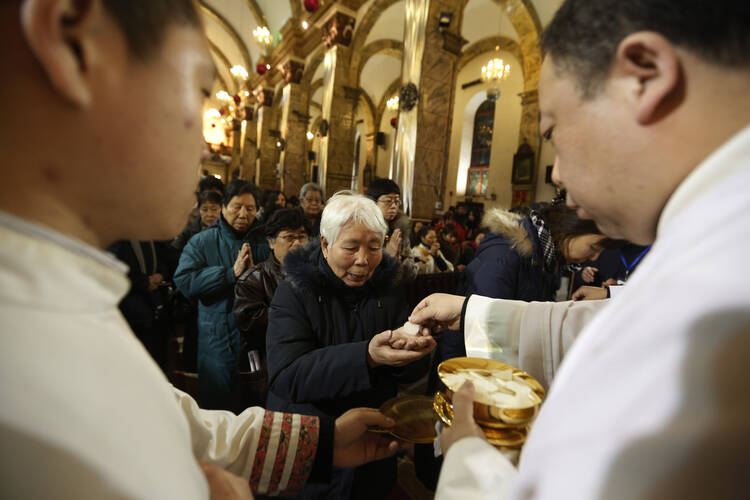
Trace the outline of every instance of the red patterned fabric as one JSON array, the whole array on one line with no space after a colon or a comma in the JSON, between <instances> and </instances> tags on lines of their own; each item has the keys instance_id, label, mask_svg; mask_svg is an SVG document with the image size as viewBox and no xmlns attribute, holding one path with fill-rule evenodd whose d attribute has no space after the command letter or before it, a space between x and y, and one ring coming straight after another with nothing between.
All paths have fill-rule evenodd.
<instances>
[{"instance_id":1,"label":"red patterned fabric","mask_svg":"<svg viewBox=\"0 0 750 500\"><path fill-rule=\"evenodd\" d=\"M249 480L252 491L257 492L261 480L269 442L275 412L267 410L264 415L262 427L254 460L252 472Z\"/></svg>"},{"instance_id":2,"label":"red patterned fabric","mask_svg":"<svg viewBox=\"0 0 750 500\"><path fill-rule=\"evenodd\" d=\"M301 416L300 433L292 472L286 490L281 493L285 496L294 496L303 488L312 469L314 458L316 454L319 436L319 418L312 416Z\"/></svg>"},{"instance_id":3,"label":"red patterned fabric","mask_svg":"<svg viewBox=\"0 0 750 500\"><path fill-rule=\"evenodd\" d=\"M285 413L282 419L282 426L272 474L269 484L268 492L274 492L278 489L280 481L284 471L289 444L291 440L291 436L293 419L293 414Z\"/></svg>"}]
</instances>

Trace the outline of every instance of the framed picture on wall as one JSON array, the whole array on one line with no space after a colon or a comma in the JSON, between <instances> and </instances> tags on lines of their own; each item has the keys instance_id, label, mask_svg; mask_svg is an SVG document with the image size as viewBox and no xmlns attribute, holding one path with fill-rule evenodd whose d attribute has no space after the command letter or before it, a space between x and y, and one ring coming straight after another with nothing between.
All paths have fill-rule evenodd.
<instances>
[{"instance_id":1,"label":"framed picture on wall","mask_svg":"<svg viewBox=\"0 0 750 500\"><path fill-rule=\"evenodd\" d=\"M531 154L515 154L513 159L512 180L512 184L531 184L533 177L534 156L532 152Z\"/></svg>"},{"instance_id":2,"label":"framed picture on wall","mask_svg":"<svg viewBox=\"0 0 750 500\"><path fill-rule=\"evenodd\" d=\"M533 179L534 169L534 154L527 142L525 140L518 149L513 158L512 179L512 184L531 184Z\"/></svg>"}]
</instances>

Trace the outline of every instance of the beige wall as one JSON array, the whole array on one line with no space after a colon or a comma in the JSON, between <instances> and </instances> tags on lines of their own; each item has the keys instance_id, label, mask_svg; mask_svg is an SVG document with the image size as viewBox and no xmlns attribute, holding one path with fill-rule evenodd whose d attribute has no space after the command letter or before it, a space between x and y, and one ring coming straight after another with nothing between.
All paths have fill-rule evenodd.
<instances>
[{"instance_id":1,"label":"beige wall","mask_svg":"<svg viewBox=\"0 0 750 500\"><path fill-rule=\"evenodd\" d=\"M500 51L500 57L512 67L509 77L497 86L500 90L500 96L496 102L495 117L489 175L488 191L488 200L478 200L484 202L486 207L497 207L509 208L511 200L511 176L513 155L518 147L521 112L521 100L518 95L523 89L523 78L519 61L511 53ZM469 167L474 118L476 110L486 97L486 91L494 86L486 83L477 84L462 91L461 84L477 79L481 72L481 67L497 52L493 51L480 55L466 65L458 75L447 177L444 204L446 208L465 199L466 175ZM494 192L497 198L494 202L489 197Z\"/></svg>"}]
</instances>

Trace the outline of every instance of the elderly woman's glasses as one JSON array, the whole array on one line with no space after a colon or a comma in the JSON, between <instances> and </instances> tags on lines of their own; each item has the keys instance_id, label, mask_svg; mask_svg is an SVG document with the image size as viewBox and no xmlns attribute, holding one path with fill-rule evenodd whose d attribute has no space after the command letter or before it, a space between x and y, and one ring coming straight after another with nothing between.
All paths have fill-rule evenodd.
<instances>
[{"instance_id":1,"label":"elderly woman's glasses","mask_svg":"<svg viewBox=\"0 0 750 500\"><path fill-rule=\"evenodd\" d=\"M391 198L385 197L384 198L380 198L377 202L385 206L396 206L397 208L401 206L401 201L399 198L395 197Z\"/></svg>"}]
</instances>

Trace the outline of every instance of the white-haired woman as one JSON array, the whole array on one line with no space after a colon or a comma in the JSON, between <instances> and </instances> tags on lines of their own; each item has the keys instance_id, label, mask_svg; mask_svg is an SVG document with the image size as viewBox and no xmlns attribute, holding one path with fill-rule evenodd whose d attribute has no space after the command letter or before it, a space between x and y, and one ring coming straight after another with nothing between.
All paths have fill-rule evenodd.
<instances>
[{"instance_id":1,"label":"white-haired woman","mask_svg":"<svg viewBox=\"0 0 750 500\"><path fill-rule=\"evenodd\" d=\"M270 384L267 407L283 411L303 411L325 418L338 416L354 406L378 407L396 394L398 383L418 378L427 371L426 359L416 362L434 347L434 341L430 336L422 337L421 350L412 351L391 349L391 331L403 325L408 315L407 304L396 283L399 263L382 251L387 227L381 212L373 200L343 191L329 200L322 215L320 241L288 254L283 265L287 279L279 285L271 304L267 334L268 363ZM352 470L335 471L330 484L308 486L299 498L385 498L396 480L396 462L392 459L371 464Z\"/></svg>"}]
</instances>

